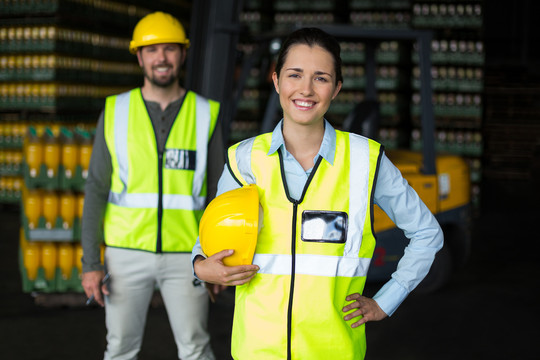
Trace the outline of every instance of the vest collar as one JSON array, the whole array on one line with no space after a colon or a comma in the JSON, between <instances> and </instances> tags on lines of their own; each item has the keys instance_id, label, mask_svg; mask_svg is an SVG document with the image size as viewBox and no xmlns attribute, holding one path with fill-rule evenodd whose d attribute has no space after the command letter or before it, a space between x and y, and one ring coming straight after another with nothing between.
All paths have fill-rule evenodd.
<instances>
[{"instance_id":1,"label":"vest collar","mask_svg":"<svg viewBox=\"0 0 540 360\"><path fill-rule=\"evenodd\" d=\"M318 155L325 159L329 164L333 165L335 156L336 144L336 135L335 130L325 118L325 131L321 145L319 150ZM285 145L283 136L282 132L283 118L276 126L273 131L271 145L267 155L271 155L277 151L281 146L285 150Z\"/></svg>"}]
</instances>

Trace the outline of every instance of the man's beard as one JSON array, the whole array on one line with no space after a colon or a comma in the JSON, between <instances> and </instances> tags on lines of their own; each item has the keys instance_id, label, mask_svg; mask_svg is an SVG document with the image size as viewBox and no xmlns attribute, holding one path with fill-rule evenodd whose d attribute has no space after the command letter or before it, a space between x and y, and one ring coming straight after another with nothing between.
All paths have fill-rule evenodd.
<instances>
[{"instance_id":1,"label":"man's beard","mask_svg":"<svg viewBox=\"0 0 540 360\"><path fill-rule=\"evenodd\" d=\"M176 83L180 80L178 74L174 74L174 73L169 77L163 80L157 80L156 78L149 76L145 68L143 66L143 74L146 79L151 83L156 86L163 88L167 88Z\"/></svg>"}]
</instances>

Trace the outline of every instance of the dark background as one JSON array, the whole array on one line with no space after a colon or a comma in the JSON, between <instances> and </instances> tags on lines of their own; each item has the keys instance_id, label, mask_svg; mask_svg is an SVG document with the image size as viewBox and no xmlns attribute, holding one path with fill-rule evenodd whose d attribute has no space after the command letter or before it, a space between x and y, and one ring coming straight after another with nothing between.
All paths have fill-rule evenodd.
<instances>
[{"instance_id":1,"label":"dark background","mask_svg":"<svg viewBox=\"0 0 540 360\"><path fill-rule=\"evenodd\" d=\"M539 238L536 226L540 221L539 199L540 169L540 87L539 6L538 1L484 1L486 63L485 70L485 118L483 124L484 150L481 207L474 215L472 223L473 244L471 257L465 267L455 272L447 286L432 294L412 294L391 318L367 325L368 343L367 359L540 359L536 343L540 333L538 329L539 279L540 274L537 250ZM0 205L0 268L2 276L0 291L0 359L101 359L105 346L104 312L101 308L74 305L83 302L82 295L69 306L64 303L40 305L38 299L22 292L18 261L18 236L20 209L12 205ZM164 308L157 297L150 310L140 359L173 359L177 355ZM218 359L228 359L233 300L233 291L227 291L211 308L211 327L213 346ZM375 293L381 284L369 283L366 290L367 295Z\"/></svg>"}]
</instances>

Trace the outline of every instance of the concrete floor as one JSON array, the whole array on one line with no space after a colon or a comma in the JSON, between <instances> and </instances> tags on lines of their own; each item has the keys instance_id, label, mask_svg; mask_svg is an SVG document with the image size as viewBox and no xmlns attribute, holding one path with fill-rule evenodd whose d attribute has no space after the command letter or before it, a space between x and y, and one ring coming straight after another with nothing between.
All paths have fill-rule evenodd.
<instances>
[{"instance_id":1,"label":"concrete floor","mask_svg":"<svg viewBox=\"0 0 540 360\"><path fill-rule=\"evenodd\" d=\"M449 284L440 291L426 295L413 293L392 317L378 323L369 323L367 327L368 348L367 360L400 359L428 360L461 359L540 359L540 352L536 344L540 335L538 306L540 302L539 290L540 266L536 249L539 238L536 227L540 219L540 212L533 201L529 201L527 206L523 205L524 198L516 200L510 212L493 198L498 207L488 203L474 219L472 257L465 267L454 274ZM105 345L104 311L100 308L79 306L39 306L31 295L22 293L18 267L17 238L19 214L17 208L2 206L0 210L0 267L3 278L0 290L0 359L11 360L42 359L53 360L80 360L101 358ZM150 308L144 341L139 360L175 359L176 351L164 308L158 304ZM234 294L229 290L211 308L211 321L212 343L217 359L229 359L229 341ZM368 284L366 293L371 296L381 284Z\"/></svg>"}]
</instances>

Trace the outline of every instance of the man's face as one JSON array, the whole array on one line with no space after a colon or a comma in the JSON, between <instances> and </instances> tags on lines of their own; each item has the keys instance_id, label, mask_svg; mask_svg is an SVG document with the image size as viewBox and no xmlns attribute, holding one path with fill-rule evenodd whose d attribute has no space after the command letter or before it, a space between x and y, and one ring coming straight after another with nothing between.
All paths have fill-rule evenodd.
<instances>
[{"instance_id":1,"label":"man's face","mask_svg":"<svg viewBox=\"0 0 540 360\"><path fill-rule=\"evenodd\" d=\"M143 72L145 78L145 82L148 81L152 84L161 87L166 88L178 82L179 78L180 68L185 58L185 50L179 44L171 43L144 46L137 53L138 60Z\"/></svg>"}]
</instances>

